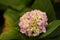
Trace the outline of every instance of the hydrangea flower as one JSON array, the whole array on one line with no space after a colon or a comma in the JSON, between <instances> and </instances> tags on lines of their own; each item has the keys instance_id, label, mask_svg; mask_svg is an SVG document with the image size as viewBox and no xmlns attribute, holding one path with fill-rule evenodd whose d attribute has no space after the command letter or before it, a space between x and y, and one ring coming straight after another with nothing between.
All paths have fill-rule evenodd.
<instances>
[{"instance_id":1,"label":"hydrangea flower","mask_svg":"<svg viewBox=\"0 0 60 40\"><path fill-rule=\"evenodd\" d=\"M45 12L43 12L39 10L33 10L29 12L26 12L20 19L19 25L20 27L20 32L26 35L31 37L32 36L37 36L41 33L45 33L46 31L47 20L48 20Z\"/></svg>"}]
</instances>

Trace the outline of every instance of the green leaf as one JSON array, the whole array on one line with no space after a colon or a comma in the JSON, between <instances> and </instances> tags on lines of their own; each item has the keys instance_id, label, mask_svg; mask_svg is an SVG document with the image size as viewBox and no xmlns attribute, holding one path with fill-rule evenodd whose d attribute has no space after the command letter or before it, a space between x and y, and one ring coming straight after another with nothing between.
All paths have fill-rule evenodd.
<instances>
[{"instance_id":1,"label":"green leaf","mask_svg":"<svg viewBox=\"0 0 60 40\"><path fill-rule=\"evenodd\" d=\"M60 26L55 30L51 33L51 34L47 36L47 38L52 39L60 37Z\"/></svg>"},{"instance_id":2,"label":"green leaf","mask_svg":"<svg viewBox=\"0 0 60 40\"><path fill-rule=\"evenodd\" d=\"M53 32L54 30L60 26L60 20L54 20L54 21L48 24L47 28L47 32L41 35L39 38L43 38L47 36Z\"/></svg>"},{"instance_id":3,"label":"green leaf","mask_svg":"<svg viewBox=\"0 0 60 40\"><path fill-rule=\"evenodd\" d=\"M56 18L53 6L50 0L35 0L35 1L32 6L31 8L34 9L38 9L43 11L47 13L49 23L50 21L51 23L51 21L56 19Z\"/></svg>"},{"instance_id":4,"label":"green leaf","mask_svg":"<svg viewBox=\"0 0 60 40\"><path fill-rule=\"evenodd\" d=\"M8 8L12 9L12 10L19 11L20 12L20 10L24 9L28 7L28 8L31 8L31 9L38 9L41 10L47 13L48 18L49 19L48 22L50 22L56 19L55 12L54 12L54 9L53 6L50 0L35 0L32 2L32 0L27 0L25 1L25 0L0 0L0 3L5 5L5 6L8 6ZM30 4L30 7L29 7ZM31 3L33 3L31 4Z\"/></svg>"},{"instance_id":5,"label":"green leaf","mask_svg":"<svg viewBox=\"0 0 60 40\"><path fill-rule=\"evenodd\" d=\"M31 0L0 0L0 4L2 4L8 7L9 8L13 8L17 10L21 10L23 8L24 9L28 3L30 3Z\"/></svg>"},{"instance_id":6,"label":"green leaf","mask_svg":"<svg viewBox=\"0 0 60 40\"><path fill-rule=\"evenodd\" d=\"M2 33L0 36L0 39L3 40L7 40L18 39L25 40L26 39L17 29L16 31L16 26L14 29L14 21L10 18L12 17L7 16L9 15L4 14L5 21L5 25Z\"/></svg>"},{"instance_id":7,"label":"green leaf","mask_svg":"<svg viewBox=\"0 0 60 40\"><path fill-rule=\"evenodd\" d=\"M7 10L4 15L5 21L5 26L1 35L0 34L0 39L3 40L4 40L17 39L26 40L25 36L20 33L20 30L18 25L19 19L24 13L25 12L29 10L28 8L25 9L20 12L20 13L16 11L14 11L10 9ZM23 12L22 13L22 11L23 11Z\"/></svg>"}]
</instances>

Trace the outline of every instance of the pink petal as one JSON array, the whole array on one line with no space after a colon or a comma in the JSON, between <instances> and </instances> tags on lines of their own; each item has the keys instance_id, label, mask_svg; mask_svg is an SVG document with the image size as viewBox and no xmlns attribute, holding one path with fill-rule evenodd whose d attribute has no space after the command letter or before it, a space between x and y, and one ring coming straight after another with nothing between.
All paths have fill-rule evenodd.
<instances>
[{"instance_id":1,"label":"pink petal","mask_svg":"<svg viewBox=\"0 0 60 40\"><path fill-rule=\"evenodd\" d=\"M44 26L42 29L43 34L44 33L46 33L46 28Z\"/></svg>"},{"instance_id":2,"label":"pink petal","mask_svg":"<svg viewBox=\"0 0 60 40\"><path fill-rule=\"evenodd\" d=\"M26 32L24 29L20 29L21 34L22 33L26 33Z\"/></svg>"}]
</instances>

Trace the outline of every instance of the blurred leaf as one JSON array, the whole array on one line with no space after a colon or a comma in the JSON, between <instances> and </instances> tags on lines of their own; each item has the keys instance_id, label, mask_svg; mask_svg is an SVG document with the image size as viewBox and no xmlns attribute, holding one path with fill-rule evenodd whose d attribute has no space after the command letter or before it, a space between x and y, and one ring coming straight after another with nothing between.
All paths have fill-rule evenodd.
<instances>
[{"instance_id":1,"label":"blurred leaf","mask_svg":"<svg viewBox=\"0 0 60 40\"><path fill-rule=\"evenodd\" d=\"M54 39L60 37L60 26L55 30L51 33L51 34L47 36L47 38L52 39Z\"/></svg>"},{"instance_id":2,"label":"blurred leaf","mask_svg":"<svg viewBox=\"0 0 60 40\"><path fill-rule=\"evenodd\" d=\"M43 11L47 13L49 23L50 21L51 23L51 21L56 19L55 13L53 7L53 6L50 0L35 0L34 4L32 5L32 9L38 9Z\"/></svg>"},{"instance_id":3,"label":"blurred leaf","mask_svg":"<svg viewBox=\"0 0 60 40\"><path fill-rule=\"evenodd\" d=\"M28 3L30 3L31 0L0 0L0 4L6 5L8 7L13 8L19 10L21 10L21 8L25 8Z\"/></svg>"},{"instance_id":4,"label":"blurred leaf","mask_svg":"<svg viewBox=\"0 0 60 40\"><path fill-rule=\"evenodd\" d=\"M52 5L50 0L33 0L33 3L32 3L32 0L27 0L25 1L25 0L0 0L0 3L5 5L12 9L12 10L19 11L28 7L28 8L31 8L31 9L38 9L43 11L46 12L49 20L48 21L51 22L51 21L56 19L55 13ZM29 7L30 4L30 7ZM32 4L31 3L32 3Z\"/></svg>"},{"instance_id":5,"label":"blurred leaf","mask_svg":"<svg viewBox=\"0 0 60 40\"><path fill-rule=\"evenodd\" d=\"M24 13L25 12L29 10L31 10L27 8L23 10L20 10L21 12L14 11L10 9L7 10L4 15L5 21L5 26L1 35L0 34L0 39L3 40L7 40L14 39L18 39L25 40L26 39L24 35L21 34L20 31L18 24L19 19Z\"/></svg>"},{"instance_id":6,"label":"blurred leaf","mask_svg":"<svg viewBox=\"0 0 60 40\"><path fill-rule=\"evenodd\" d=\"M60 20L54 20L54 21L48 24L47 28L47 32L46 33L41 35L40 38L46 37L47 35L51 34L54 30L60 26Z\"/></svg>"},{"instance_id":7,"label":"blurred leaf","mask_svg":"<svg viewBox=\"0 0 60 40\"><path fill-rule=\"evenodd\" d=\"M13 21L8 15L4 14L5 20L5 26L1 35L0 34L0 38L1 40L5 40L18 39L25 40L25 37L21 34L20 33L20 32L16 30L16 26L14 29L14 22Z\"/></svg>"}]
</instances>

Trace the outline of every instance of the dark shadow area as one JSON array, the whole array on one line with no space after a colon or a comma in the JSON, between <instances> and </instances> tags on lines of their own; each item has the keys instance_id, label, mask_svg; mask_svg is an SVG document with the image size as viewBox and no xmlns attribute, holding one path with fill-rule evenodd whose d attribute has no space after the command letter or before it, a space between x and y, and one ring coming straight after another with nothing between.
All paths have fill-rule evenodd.
<instances>
[{"instance_id":1,"label":"dark shadow area","mask_svg":"<svg viewBox=\"0 0 60 40\"><path fill-rule=\"evenodd\" d=\"M0 34L1 34L4 27L5 20L4 19L4 15L3 17L5 10L6 12L7 7L5 5L1 4L0 5Z\"/></svg>"},{"instance_id":2,"label":"dark shadow area","mask_svg":"<svg viewBox=\"0 0 60 40\"><path fill-rule=\"evenodd\" d=\"M1 35L4 23L4 19L3 15L5 11L5 10L0 9L0 33Z\"/></svg>"},{"instance_id":3,"label":"dark shadow area","mask_svg":"<svg viewBox=\"0 0 60 40\"><path fill-rule=\"evenodd\" d=\"M54 3L54 7L56 14L57 19L60 19L60 3L56 3L55 5Z\"/></svg>"},{"instance_id":4,"label":"dark shadow area","mask_svg":"<svg viewBox=\"0 0 60 40\"><path fill-rule=\"evenodd\" d=\"M5 11L6 11L7 8L2 4L0 4L0 35L2 32L3 27L4 29L4 25L5 19L4 21L4 16L3 16Z\"/></svg>"},{"instance_id":5,"label":"dark shadow area","mask_svg":"<svg viewBox=\"0 0 60 40\"><path fill-rule=\"evenodd\" d=\"M27 7L31 7L35 1L36 0L33 0L31 1L27 4L26 5Z\"/></svg>"},{"instance_id":6,"label":"dark shadow area","mask_svg":"<svg viewBox=\"0 0 60 40\"><path fill-rule=\"evenodd\" d=\"M54 3L54 1L52 1L53 6L56 14L57 19L60 19L60 2Z\"/></svg>"}]
</instances>

